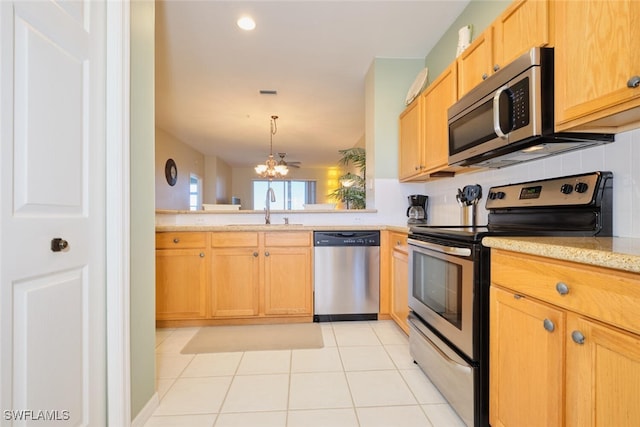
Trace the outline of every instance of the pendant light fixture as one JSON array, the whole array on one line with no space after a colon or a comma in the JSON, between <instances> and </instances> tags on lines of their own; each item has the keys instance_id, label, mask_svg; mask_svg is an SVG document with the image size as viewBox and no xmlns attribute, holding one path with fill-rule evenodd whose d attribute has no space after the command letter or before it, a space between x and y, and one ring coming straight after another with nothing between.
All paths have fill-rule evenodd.
<instances>
[{"instance_id":1,"label":"pendant light fixture","mask_svg":"<svg viewBox=\"0 0 640 427\"><path fill-rule=\"evenodd\" d=\"M270 180L276 178L283 178L287 175L289 170L286 165L280 164L274 159L273 152L273 137L277 132L277 126L276 121L279 117L274 115L275 116L271 116L270 131L270 151L269 156L265 163L257 165L255 168L256 173L263 178L267 178Z\"/></svg>"}]
</instances>

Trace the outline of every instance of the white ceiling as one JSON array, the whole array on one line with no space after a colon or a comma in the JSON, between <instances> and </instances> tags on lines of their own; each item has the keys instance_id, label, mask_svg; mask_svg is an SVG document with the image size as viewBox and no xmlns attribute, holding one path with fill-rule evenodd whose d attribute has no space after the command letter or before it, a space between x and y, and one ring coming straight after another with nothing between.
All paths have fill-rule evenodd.
<instances>
[{"instance_id":1,"label":"white ceiling","mask_svg":"<svg viewBox=\"0 0 640 427\"><path fill-rule=\"evenodd\" d=\"M278 115L278 133L273 137L274 153L287 152L289 161L301 161L303 167L335 165L339 155L336 150L352 147L364 137L364 78L374 58L424 58L470 0L374 1L206 1L158 0L156 7L156 125L206 155L217 156L234 167L255 165L264 162L269 150L270 115ZM253 32L244 32L235 25L241 15L251 15L258 24ZM259 90L277 90L277 95L260 95ZM413 81L406 81L407 91Z\"/></svg>"}]
</instances>

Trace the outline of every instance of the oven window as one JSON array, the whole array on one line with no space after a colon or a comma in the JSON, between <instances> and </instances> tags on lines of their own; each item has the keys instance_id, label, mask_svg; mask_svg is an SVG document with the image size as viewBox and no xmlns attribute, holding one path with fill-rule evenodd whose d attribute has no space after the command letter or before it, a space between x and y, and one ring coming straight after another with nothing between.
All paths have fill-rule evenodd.
<instances>
[{"instance_id":1,"label":"oven window","mask_svg":"<svg viewBox=\"0 0 640 427\"><path fill-rule=\"evenodd\" d=\"M416 251L414 255L413 272L414 281L413 286L413 297L418 300L458 329L462 330L462 266L437 258L432 257Z\"/></svg>"}]
</instances>

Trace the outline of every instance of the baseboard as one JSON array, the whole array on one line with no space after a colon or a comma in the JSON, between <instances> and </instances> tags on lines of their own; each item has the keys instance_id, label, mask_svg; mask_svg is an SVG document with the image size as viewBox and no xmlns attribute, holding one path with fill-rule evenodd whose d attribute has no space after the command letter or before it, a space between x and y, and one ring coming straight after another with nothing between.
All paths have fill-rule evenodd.
<instances>
[{"instance_id":1,"label":"baseboard","mask_svg":"<svg viewBox=\"0 0 640 427\"><path fill-rule=\"evenodd\" d=\"M159 404L159 397L156 391L151 398L134 419L131 424L131 427L143 427L152 415Z\"/></svg>"}]
</instances>

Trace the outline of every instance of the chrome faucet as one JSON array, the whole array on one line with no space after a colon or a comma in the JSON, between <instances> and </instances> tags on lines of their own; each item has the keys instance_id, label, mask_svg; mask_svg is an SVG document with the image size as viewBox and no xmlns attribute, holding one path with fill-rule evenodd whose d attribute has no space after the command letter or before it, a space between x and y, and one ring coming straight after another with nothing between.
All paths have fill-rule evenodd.
<instances>
[{"instance_id":1,"label":"chrome faucet","mask_svg":"<svg viewBox=\"0 0 640 427\"><path fill-rule=\"evenodd\" d=\"M269 187L266 194L266 198L265 217L265 224L271 224L270 216L271 212L271 210L270 203L276 201L275 193L272 187Z\"/></svg>"}]
</instances>

